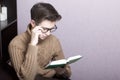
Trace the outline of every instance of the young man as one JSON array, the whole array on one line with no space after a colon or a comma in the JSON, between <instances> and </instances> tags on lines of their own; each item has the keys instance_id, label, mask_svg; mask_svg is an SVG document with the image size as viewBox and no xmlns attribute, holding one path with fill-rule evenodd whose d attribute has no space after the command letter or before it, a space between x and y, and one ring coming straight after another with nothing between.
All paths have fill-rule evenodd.
<instances>
[{"instance_id":1,"label":"young man","mask_svg":"<svg viewBox=\"0 0 120 80\"><path fill-rule=\"evenodd\" d=\"M9 47L9 52L12 65L14 68L20 80L69 80L71 73L70 67L67 64L66 66L61 68L61 67L50 69L45 69L45 67L50 61L55 60L63 59L64 57L64 55L59 41L54 35L50 34L57 29L56 22L60 20L61 18L61 17L52 5L48 3L36 3L31 9L31 20L29 25L28 26L27 31L17 36L10 42Z\"/></svg>"}]
</instances>

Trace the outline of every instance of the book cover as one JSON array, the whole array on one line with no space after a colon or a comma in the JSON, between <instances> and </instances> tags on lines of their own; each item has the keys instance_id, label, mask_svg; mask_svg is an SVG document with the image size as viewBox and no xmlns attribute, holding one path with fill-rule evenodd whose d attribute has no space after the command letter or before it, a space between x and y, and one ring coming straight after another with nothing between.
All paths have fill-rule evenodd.
<instances>
[{"instance_id":1,"label":"book cover","mask_svg":"<svg viewBox=\"0 0 120 80\"><path fill-rule=\"evenodd\" d=\"M78 56L73 56L66 59L57 60L55 61L51 61L45 68L47 69L59 67L63 67L67 64L70 64L75 62L82 58L82 56L80 55L76 55Z\"/></svg>"}]
</instances>

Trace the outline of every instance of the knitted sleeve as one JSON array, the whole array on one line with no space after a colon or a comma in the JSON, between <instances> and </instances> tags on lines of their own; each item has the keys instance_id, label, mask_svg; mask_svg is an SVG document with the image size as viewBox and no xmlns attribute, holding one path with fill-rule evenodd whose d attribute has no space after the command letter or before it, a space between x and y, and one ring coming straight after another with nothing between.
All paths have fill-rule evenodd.
<instances>
[{"instance_id":1,"label":"knitted sleeve","mask_svg":"<svg viewBox=\"0 0 120 80\"><path fill-rule=\"evenodd\" d=\"M25 51L24 53L22 49L14 45L10 44L9 47L9 52L11 60L12 63L15 69L15 70L20 78L21 78L25 80L34 80L34 78L36 74L36 70L37 68L36 69L37 65L37 53L38 49L37 51L38 47L37 46L33 46L29 44L27 50L26 54Z\"/></svg>"}]
</instances>

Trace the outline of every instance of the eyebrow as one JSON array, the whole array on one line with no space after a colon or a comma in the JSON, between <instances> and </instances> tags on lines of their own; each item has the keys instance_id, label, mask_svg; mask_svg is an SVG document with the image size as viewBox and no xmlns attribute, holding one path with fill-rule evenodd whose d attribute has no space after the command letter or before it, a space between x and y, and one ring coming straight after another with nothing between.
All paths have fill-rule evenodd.
<instances>
[{"instance_id":1,"label":"eyebrow","mask_svg":"<svg viewBox=\"0 0 120 80\"><path fill-rule=\"evenodd\" d=\"M45 29L53 29L57 26L56 25L52 28L48 28L43 26L40 26Z\"/></svg>"},{"instance_id":2,"label":"eyebrow","mask_svg":"<svg viewBox=\"0 0 120 80\"><path fill-rule=\"evenodd\" d=\"M42 28L47 29L54 29L52 28L48 28L41 26Z\"/></svg>"}]
</instances>

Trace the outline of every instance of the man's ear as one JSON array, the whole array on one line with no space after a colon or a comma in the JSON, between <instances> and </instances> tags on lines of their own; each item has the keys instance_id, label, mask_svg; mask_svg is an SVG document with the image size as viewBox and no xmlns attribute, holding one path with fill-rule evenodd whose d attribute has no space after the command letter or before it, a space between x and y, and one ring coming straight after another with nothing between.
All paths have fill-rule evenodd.
<instances>
[{"instance_id":1,"label":"man's ear","mask_svg":"<svg viewBox=\"0 0 120 80\"><path fill-rule=\"evenodd\" d=\"M36 27L34 26L36 25L34 20L31 20L30 23L32 27Z\"/></svg>"}]
</instances>

